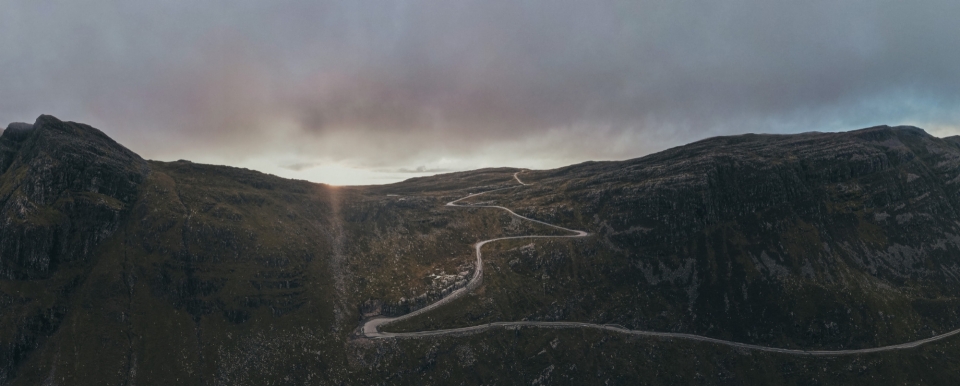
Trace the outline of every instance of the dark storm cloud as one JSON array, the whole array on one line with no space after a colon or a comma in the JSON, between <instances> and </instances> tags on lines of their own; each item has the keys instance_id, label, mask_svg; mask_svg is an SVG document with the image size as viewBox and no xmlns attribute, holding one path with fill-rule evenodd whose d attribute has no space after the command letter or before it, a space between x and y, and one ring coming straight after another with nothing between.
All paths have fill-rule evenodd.
<instances>
[{"instance_id":1,"label":"dark storm cloud","mask_svg":"<svg viewBox=\"0 0 960 386\"><path fill-rule=\"evenodd\" d=\"M322 164L315 162L300 162L298 163L294 163L290 164L280 165L280 167L289 170L296 171L300 171L309 169L317 167Z\"/></svg>"},{"instance_id":2,"label":"dark storm cloud","mask_svg":"<svg viewBox=\"0 0 960 386\"><path fill-rule=\"evenodd\" d=\"M449 168L438 159L461 159L454 167L500 164L558 165L588 159L633 157L707 136L752 131L777 132L850 129L875 124L914 123L948 130L957 123L960 50L954 41L960 30L952 17L960 14L957 2L846 1L776 2L752 0L715 2L683 1L494 1L296 2L290 1L4 2L0 23L0 120L29 120L43 112L94 124L145 156L173 159L207 157L239 162L253 157L285 167L331 161L371 168L428 165L424 170Z\"/></svg>"}]
</instances>

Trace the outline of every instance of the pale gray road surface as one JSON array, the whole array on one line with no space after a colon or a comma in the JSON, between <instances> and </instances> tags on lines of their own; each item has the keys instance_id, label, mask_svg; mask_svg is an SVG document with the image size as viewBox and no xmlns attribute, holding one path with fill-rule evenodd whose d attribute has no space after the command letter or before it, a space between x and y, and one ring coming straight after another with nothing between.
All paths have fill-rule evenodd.
<instances>
[{"instance_id":1,"label":"pale gray road surface","mask_svg":"<svg viewBox=\"0 0 960 386\"><path fill-rule=\"evenodd\" d=\"M479 207L501 209L518 218L566 231L573 234L557 236L537 235L506 237L484 240L474 245L477 259L475 273L466 285L434 303L406 315L391 318L383 317L369 320L361 326L364 337L376 339L401 338L421 338L439 336L464 335L477 333L491 329L545 328L561 329L568 328L585 328L601 330L630 335L670 339L680 339L704 342L744 349L794 355L831 356L865 354L915 348L922 345L944 339L960 333L959 329L924 339L906 343L872 348L844 350L811 350L778 348L723 340L694 334L632 330L618 325L563 321L554 322L534 321L496 322L466 327L426 331L395 333L380 331L380 327L420 315L461 297L478 287L482 281L483 271L481 248L487 243L504 240L540 238L572 238L588 236L587 232L562 227L522 216L505 207L493 205L458 205L459 201L491 192L528 185L519 179L518 172L512 176L521 186L497 189L474 194L449 202L446 206L475 208Z\"/></svg>"}]
</instances>

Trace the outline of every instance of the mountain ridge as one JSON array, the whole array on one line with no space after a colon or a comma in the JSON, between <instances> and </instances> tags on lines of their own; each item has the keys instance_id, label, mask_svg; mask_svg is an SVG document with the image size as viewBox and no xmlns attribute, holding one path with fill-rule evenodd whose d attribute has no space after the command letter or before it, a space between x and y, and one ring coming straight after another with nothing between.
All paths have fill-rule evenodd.
<instances>
[{"instance_id":1,"label":"mountain ridge","mask_svg":"<svg viewBox=\"0 0 960 386\"><path fill-rule=\"evenodd\" d=\"M486 239L544 233L550 230L483 208L446 208L443 204L483 190L492 192L462 200L461 205L500 205L530 218L592 234L575 240L509 240L484 247L484 281L472 294L389 328L414 331L514 320L616 324L635 329L692 334L752 344L803 349L867 348L920 339L958 327L960 226L960 149L958 137L936 138L914 127L876 127L848 132L716 137L626 161L588 162L552 170L522 172L524 189L491 190L515 186L515 168L494 168L414 178L388 185L338 187L286 179L244 169L191 163L146 161L89 126L42 116L33 124L12 125L0 137L0 338L0 384L176 383L189 384L388 383L513 383L534 381L545 367L570 383L600 383L599 378L583 374L607 374L623 383L724 383L695 377L704 367L747 384L831 382L869 383L865 374L916 384L918 374L892 366L906 359L953 370L960 348L952 338L900 354L878 354L820 361L741 352L736 349L588 331L489 331L465 337L437 337L398 342L357 339L363 318L410 313L454 290L477 269L471 244ZM947 383L958 379L946 369L931 376ZM761 369L749 377L743 368Z\"/></svg>"}]
</instances>

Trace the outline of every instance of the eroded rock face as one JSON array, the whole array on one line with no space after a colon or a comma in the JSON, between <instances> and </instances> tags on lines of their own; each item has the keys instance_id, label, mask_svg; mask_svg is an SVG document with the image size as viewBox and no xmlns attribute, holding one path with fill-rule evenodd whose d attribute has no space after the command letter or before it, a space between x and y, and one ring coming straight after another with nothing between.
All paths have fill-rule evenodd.
<instances>
[{"instance_id":1,"label":"eroded rock face","mask_svg":"<svg viewBox=\"0 0 960 386\"><path fill-rule=\"evenodd\" d=\"M116 230L122 212L136 199L138 187L149 171L145 161L98 130L86 125L61 121L51 116L39 116L33 125L18 123L11 124L0 137L0 240L0 277L11 279L27 279L47 277L60 263L88 258L96 245Z\"/></svg>"},{"instance_id":2,"label":"eroded rock face","mask_svg":"<svg viewBox=\"0 0 960 386\"><path fill-rule=\"evenodd\" d=\"M632 161L580 165L563 172L567 191L577 204L566 213L543 213L545 217L563 217L579 211L582 217L593 218L599 234L621 251L638 258L640 267L657 257L677 257L671 270L683 265L684 258L695 258L699 252L712 256L715 249L728 256L740 255L768 277L804 277L821 282L843 282L841 263L896 284L912 280L953 285L959 279L960 263L955 257L960 251L960 151L953 138L938 139L915 127L878 127L843 133L809 133L797 135L753 135L713 138Z\"/></svg>"}]
</instances>

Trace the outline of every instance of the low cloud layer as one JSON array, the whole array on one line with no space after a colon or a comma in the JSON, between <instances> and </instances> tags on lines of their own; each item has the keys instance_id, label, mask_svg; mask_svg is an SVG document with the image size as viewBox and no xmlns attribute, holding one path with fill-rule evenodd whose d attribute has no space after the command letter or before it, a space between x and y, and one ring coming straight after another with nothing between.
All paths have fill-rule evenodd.
<instances>
[{"instance_id":1,"label":"low cloud layer","mask_svg":"<svg viewBox=\"0 0 960 386\"><path fill-rule=\"evenodd\" d=\"M786 132L844 130L879 124L915 124L941 135L956 133L960 98L960 50L955 43L960 27L950 16L960 14L960 2L847 1L773 2L759 0L642 2L612 1L400 1L371 3L352 1L264 1L46 2L12 0L4 3L0 20L0 121L30 121L42 112L97 126L144 157L165 160L183 159L248 167L295 178L336 183L382 183L409 177L412 172L426 173L489 166L554 167L586 160L631 158L710 136L751 132Z\"/></svg>"}]
</instances>

